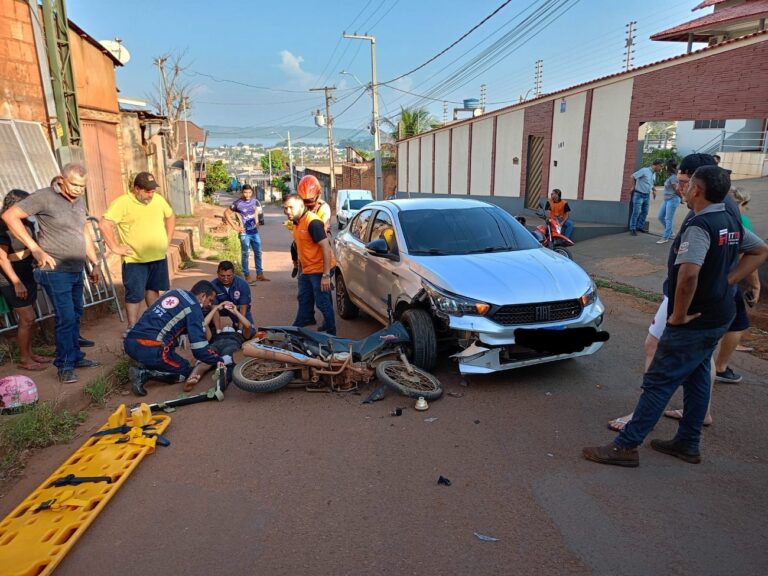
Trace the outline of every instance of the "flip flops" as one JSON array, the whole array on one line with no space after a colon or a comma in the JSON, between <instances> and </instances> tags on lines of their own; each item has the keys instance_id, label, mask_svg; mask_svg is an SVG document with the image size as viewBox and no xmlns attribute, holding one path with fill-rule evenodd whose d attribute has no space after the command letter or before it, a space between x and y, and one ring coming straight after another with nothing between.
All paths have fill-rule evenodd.
<instances>
[{"instance_id":1,"label":"flip flops","mask_svg":"<svg viewBox=\"0 0 768 576\"><path fill-rule=\"evenodd\" d=\"M669 409L664 411L664 416L673 419L680 420L683 416L683 411L680 409ZM702 425L706 427L711 425L711 422L706 422Z\"/></svg>"},{"instance_id":2,"label":"flip flops","mask_svg":"<svg viewBox=\"0 0 768 576\"><path fill-rule=\"evenodd\" d=\"M612 420L607 423L607 427L611 430L617 432L622 431L629 421L631 421L633 414L631 414Z\"/></svg>"}]
</instances>

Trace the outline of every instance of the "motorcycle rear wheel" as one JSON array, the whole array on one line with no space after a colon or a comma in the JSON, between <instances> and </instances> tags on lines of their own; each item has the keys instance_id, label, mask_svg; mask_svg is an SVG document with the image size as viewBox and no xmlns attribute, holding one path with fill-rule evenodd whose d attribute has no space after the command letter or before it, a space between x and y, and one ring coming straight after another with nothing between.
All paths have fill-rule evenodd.
<instances>
[{"instance_id":1,"label":"motorcycle rear wheel","mask_svg":"<svg viewBox=\"0 0 768 576\"><path fill-rule=\"evenodd\" d=\"M409 374L405 364L399 360L383 361L376 368L376 375L379 380L391 388L410 398L423 397L427 400L436 400L442 395L443 391L441 383L435 376L417 367L412 365L413 373Z\"/></svg>"},{"instance_id":2,"label":"motorcycle rear wheel","mask_svg":"<svg viewBox=\"0 0 768 576\"><path fill-rule=\"evenodd\" d=\"M252 358L236 364L232 377L235 385L242 390L255 393L276 391L288 385L294 378L294 374L288 363Z\"/></svg>"}]
</instances>

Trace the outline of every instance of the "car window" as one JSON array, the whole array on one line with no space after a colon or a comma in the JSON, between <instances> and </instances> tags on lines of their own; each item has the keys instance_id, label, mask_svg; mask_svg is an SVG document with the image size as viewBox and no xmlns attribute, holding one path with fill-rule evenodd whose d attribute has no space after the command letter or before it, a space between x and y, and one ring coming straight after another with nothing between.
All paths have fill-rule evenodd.
<instances>
[{"instance_id":1,"label":"car window","mask_svg":"<svg viewBox=\"0 0 768 576\"><path fill-rule=\"evenodd\" d=\"M358 210L362 208L366 205L372 202L372 200L364 199L352 199L348 201L350 209L354 210Z\"/></svg>"},{"instance_id":2,"label":"car window","mask_svg":"<svg viewBox=\"0 0 768 576\"><path fill-rule=\"evenodd\" d=\"M541 247L530 233L513 217L502 209L494 206L481 207L442 209L405 210L398 214L403 234L409 253L416 255L452 255L499 252L531 249Z\"/></svg>"},{"instance_id":3,"label":"car window","mask_svg":"<svg viewBox=\"0 0 768 576\"><path fill-rule=\"evenodd\" d=\"M349 230L352 236L364 243L364 237L368 223L373 213L373 211L369 209L361 212L353 219L350 225Z\"/></svg>"},{"instance_id":4,"label":"car window","mask_svg":"<svg viewBox=\"0 0 768 576\"><path fill-rule=\"evenodd\" d=\"M394 229L390 215L382 210L377 212L371 225L370 240L384 239L387 243L388 248L390 253L398 253L396 239L394 233Z\"/></svg>"}]
</instances>

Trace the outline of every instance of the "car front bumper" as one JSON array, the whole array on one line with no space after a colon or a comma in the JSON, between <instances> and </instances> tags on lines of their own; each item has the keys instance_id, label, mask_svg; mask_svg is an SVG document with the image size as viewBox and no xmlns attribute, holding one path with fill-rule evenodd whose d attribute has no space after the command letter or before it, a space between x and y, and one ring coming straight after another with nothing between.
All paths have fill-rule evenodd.
<instances>
[{"instance_id":1,"label":"car front bumper","mask_svg":"<svg viewBox=\"0 0 768 576\"><path fill-rule=\"evenodd\" d=\"M467 354L470 350L457 354L461 374L485 374L527 366L568 359L593 354L602 347L603 342L596 342L577 352L561 354L539 353L516 346L514 331L519 328L530 328L561 329L593 327L597 329L602 324L605 308L599 300L586 308L578 318L559 324L551 324L503 326L483 317L473 316L449 316L449 327L461 333L471 333L479 350L477 354Z\"/></svg>"}]
</instances>

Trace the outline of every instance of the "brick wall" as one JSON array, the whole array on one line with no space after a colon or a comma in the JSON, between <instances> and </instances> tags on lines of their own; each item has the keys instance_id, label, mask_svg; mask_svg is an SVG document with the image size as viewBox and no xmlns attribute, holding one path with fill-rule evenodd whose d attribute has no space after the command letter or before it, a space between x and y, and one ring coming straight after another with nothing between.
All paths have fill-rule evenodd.
<instances>
[{"instance_id":1,"label":"brick wall","mask_svg":"<svg viewBox=\"0 0 768 576\"><path fill-rule=\"evenodd\" d=\"M540 193L541 197L546 197L548 193L548 181L551 157L552 126L554 101L548 101L537 105L526 108L524 116L523 137L521 163L521 183L520 187L521 197L526 197L526 183L528 152L528 142L529 136L544 137L544 151L542 181Z\"/></svg>"},{"instance_id":2,"label":"brick wall","mask_svg":"<svg viewBox=\"0 0 768 576\"><path fill-rule=\"evenodd\" d=\"M38 64L30 12L26 1L18 0L0 0L0 107L0 116L9 114L13 119L40 122L47 128L47 116L44 104L43 93Z\"/></svg>"},{"instance_id":3,"label":"brick wall","mask_svg":"<svg viewBox=\"0 0 768 576\"><path fill-rule=\"evenodd\" d=\"M635 76L627 138L626 157L623 183L629 182L636 165L636 145L641 122L710 119L768 118L768 74L765 69L768 58L768 42L761 42L662 70ZM631 190L625 185L622 190L621 201L629 201Z\"/></svg>"},{"instance_id":4,"label":"brick wall","mask_svg":"<svg viewBox=\"0 0 768 576\"><path fill-rule=\"evenodd\" d=\"M369 190L373 195L375 188L375 172L373 160L365 163L344 164L342 167L342 175L340 181L337 182L337 189L356 189ZM397 191L397 170L396 166L384 166L382 169L382 182L384 199L392 195Z\"/></svg>"}]
</instances>

